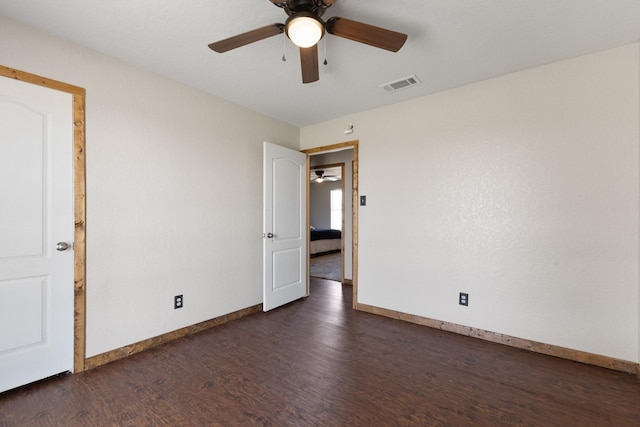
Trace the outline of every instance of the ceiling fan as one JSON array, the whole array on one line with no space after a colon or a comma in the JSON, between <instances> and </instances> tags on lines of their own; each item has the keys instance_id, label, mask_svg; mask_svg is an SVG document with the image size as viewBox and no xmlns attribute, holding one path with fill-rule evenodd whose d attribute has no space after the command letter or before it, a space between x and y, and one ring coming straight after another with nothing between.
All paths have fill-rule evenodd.
<instances>
[{"instance_id":1,"label":"ceiling fan","mask_svg":"<svg viewBox=\"0 0 640 427\"><path fill-rule=\"evenodd\" d=\"M406 34L339 17L331 17L325 22L320 18L328 8L338 0L269 0L275 5L283 9L288 16L286 23L276 23L209 44L209 48L217 52L221 53L259 41L285 32L289 39L300 48L301 67L303 83L311 83L319 80L318 57L317 43L324 36L325 32L337 36L394 52L398 51L404 44L407 38Z\"/></svg>"},{"instance_id":2,"label":"ceiling fan","mask_svg":"<svg viewBox=\"0 0 640 427\"><path fill-rule=\"evenodd\" d=\"M321 183L325 181L332 182L334 182L340 180L340 177L333 175L325 175L325 171L323 170L314 170L311 174L311 182Z\"/></svg>"}]
</instances>

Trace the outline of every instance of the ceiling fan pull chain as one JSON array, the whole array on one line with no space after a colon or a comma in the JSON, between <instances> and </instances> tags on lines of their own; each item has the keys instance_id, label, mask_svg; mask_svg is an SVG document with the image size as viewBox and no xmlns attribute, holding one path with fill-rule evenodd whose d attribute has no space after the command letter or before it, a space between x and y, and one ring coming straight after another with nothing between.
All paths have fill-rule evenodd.
<instances>
[{"instance_id":1,"label":"ceiling fan pull chain","mask_svg":"<svg viewBox=\"0 0 640 427\"><path fill-rule=\"evenodd\" d=\"M282 61L285 62L286 62L286 33L283 32L283 50Z\"/></svg>"},{"instance_id":2,"label":"ceiling fan pull chain","mask_svg":"<svg viewBox=\"0 0 640 427\"><path fill-rule=\"evenodd\" d=\"M323 39L324 57L323 65L327 65L328 64L327 57L327 39L325 36Z\"/></svg>"}]
</instances>

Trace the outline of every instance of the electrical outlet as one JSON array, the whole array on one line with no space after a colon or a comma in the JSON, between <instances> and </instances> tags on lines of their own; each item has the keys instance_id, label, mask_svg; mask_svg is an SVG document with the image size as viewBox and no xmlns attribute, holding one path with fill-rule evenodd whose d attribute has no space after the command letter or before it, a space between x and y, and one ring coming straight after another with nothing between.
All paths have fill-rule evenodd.
<instances>
[{"instance_id":1,"label":"electrical outlet","mask_svg":"<svg viewBox=\"0 0 640 427\"><path fill-rule=\"evenodd\" d=\"M469 304L469 297L468 293L464 293L460 292L459 295L459 305L468 306Z\"/></svg>"},{"instance_id":2,"label":"electrical outlet","mask_svg":"<svg viewBox=\"0 0 640 427\"><path fill-rule=\"evenodd\" d=\"M174 309L178 309L183 307L183 295L176 295L174 298Z\"/></svg>"}]
</instances>

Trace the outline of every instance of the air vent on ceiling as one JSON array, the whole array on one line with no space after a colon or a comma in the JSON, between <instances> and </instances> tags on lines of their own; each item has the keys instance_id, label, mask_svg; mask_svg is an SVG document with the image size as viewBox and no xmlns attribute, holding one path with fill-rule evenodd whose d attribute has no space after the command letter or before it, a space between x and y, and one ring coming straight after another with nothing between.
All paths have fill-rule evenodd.
<instances>
[{"instance_id":1,"label":"air vent on ceiling","mask_svg":"<svg viewBox=\"0 0 640 427\"><path fill-rule=\"evenodd\" d=\"M415 85L420 84L421 82L416 75L412 75L401 79L384 84L380 86L387 92L391 92Z\"/></svg>"}]
</instances>

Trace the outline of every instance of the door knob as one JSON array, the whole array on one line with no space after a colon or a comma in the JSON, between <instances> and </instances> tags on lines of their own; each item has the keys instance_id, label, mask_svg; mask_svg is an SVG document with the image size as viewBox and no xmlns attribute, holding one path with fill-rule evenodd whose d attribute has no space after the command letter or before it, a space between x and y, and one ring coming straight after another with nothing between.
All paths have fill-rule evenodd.
<instances>
[{"instance_id":1,"label":"door knob","mask_svg":"<svg viewBox=\"0 0 640 427\"><path fill-rule=\"evenodd\" d=\"M68 243L64 242L58 242L56 245L56 250L59 251L64 251L70 248L70 246Z\"/></svg>"},{"instance_id":2,"label":"door knob","mask_svg":"<svg viewBox=\"0 0 640 427\"><path fill-rule=\"evenodd\" d=\"M272 233L270 232L268 233L267 233L266 237L269 238L273 238L276 236Z\"/></svg>"}]
</instances>

